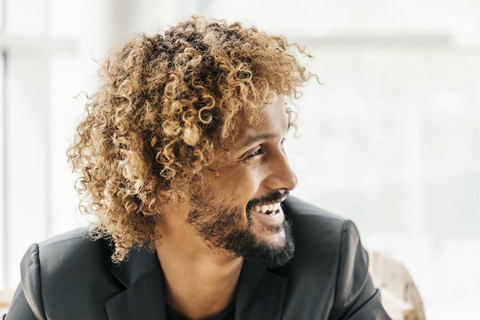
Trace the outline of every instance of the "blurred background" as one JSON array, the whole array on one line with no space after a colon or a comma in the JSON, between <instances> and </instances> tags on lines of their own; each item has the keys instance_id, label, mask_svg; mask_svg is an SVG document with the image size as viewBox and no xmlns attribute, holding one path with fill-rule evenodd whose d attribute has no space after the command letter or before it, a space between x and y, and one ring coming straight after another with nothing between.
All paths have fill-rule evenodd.
<instances>
[{"instance_id":1,"label":"blurred background","mask_svg":"<svg viewBox=\"0 0 480 320\"><path fill-rule=\"evenodd\" d=\"M294 194L354 221L359 228L365 247L380 250L402 262L409 270L421 294L428 319L471 319L477 314L480 291L480 3L476 0L339 0L335 1L315 0L277 1L255 0L0 0L0 302L8 302L19 280L19 262L29 245L86 223L77 210L78 201L73 188L74 178L66 161L65 151L72 137L75 124L83 112L85 98L81 91L94 92L97 62L103 58L108 48L132 32L156 33L195 13L256 26L270 33L285 35L290 40L305 46L314 59L304 61L310 70L318 75L322 85L313 81L303 90L304 96L295 102L299 112L297 137L289 137L287 150L299 178L299 184Z\"/></svg>"}]
</instances>

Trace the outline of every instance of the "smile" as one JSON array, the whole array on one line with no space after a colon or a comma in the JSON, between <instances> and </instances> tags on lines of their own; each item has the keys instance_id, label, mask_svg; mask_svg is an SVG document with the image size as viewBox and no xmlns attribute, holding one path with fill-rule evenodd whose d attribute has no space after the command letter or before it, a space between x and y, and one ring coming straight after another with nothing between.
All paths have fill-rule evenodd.
<instances>
[{"instance_id":1,"label":"smile","mask_svg":"<svg viewBox=\"0 0 480 320\"><path fill-rule=\"evenodd\" d=\"M262 213L270 215L275 215L279 213L280 211L280 204L278 201L277 203L269 204L257 205L252 209L258 213Z\"/></svg>"},{"instance_id":2,"label":"smile","mask_svg":"<svg viewBox=\"0 0 480 320\"><path fill-rule=\"evenodd\" d=\"M260 214L265 214L271 216L275 216L280 214L281 212L281 203L286 197L277 202L271 203L266 204L256 205L253 207L253 211Z\"/></svg>"}]
</instances>

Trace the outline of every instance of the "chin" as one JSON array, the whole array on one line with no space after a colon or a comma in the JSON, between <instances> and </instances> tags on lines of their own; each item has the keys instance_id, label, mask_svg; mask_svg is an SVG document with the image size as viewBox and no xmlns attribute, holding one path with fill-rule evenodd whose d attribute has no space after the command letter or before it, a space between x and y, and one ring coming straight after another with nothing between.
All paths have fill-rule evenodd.
<instances>
[{"instance_id":1,"label":"chin","mask_svg":"<svg viewBox=\"0 0 480 320\"><path fill-rule=\"evenodd\" d=\"M285 247L286 240L286 236L284 230L281 230L281 231L274 234L267 235L262 236L258 236L259 242L260 242L265 246L269 247L273 249L280 249Z\"/></svg>"},{"instance_id":2,"label":"chin","mask_svg":"<svg viewBox=\"0 0 480 320\"><path fill-rule=\"evenodd\" d=\"M254 246L251 247L246 251L244 256L252 260L264 265L269 268L273 268L281 266L285 264L293 258L295 248L290 225L287 220L283 225L280 230L275 233L266 234L258 235L260 234L255 234L256 241ZM266 230L262 231L266 233Z\"/></svg>"}]
</instances>

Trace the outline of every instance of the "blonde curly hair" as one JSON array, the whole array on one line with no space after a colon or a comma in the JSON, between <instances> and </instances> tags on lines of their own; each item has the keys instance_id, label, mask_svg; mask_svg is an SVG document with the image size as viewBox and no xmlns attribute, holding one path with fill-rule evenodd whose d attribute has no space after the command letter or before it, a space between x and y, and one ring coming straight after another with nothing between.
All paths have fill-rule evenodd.
<instances>
[{"instance_id":1,"label":"blonde curly hair","mask_svg":"<svg viewBox=\"0 0 480 320\"><path fill-rule=\"evenodd\" d=\"M185 186L202 178L202 170L212 163L215 143L234 135L236 117L241 111L250 123L255 123L258 108L279 95L295 97L299 94L297 88L305 84L311 74L299 63L291 49L304 53L297 45L288 43L284 37L267 35L253 27L245 28L239 23L227 24L223 21L193 17L161 34L151 36L137 35L109 54L99 71L100 86L96 92L88 98L85 117L78 125L73 143L66 153L74 171L81 173L75 186L81 197L80 212L94 215L96 221L92 224L91 233L92 238L109 238L114 245L113 261L117 263L125 259L132 248L146 246L153 249L155 225L163 215L162 205L168 198L183 199Z\"/></svg>"}]
</instances>

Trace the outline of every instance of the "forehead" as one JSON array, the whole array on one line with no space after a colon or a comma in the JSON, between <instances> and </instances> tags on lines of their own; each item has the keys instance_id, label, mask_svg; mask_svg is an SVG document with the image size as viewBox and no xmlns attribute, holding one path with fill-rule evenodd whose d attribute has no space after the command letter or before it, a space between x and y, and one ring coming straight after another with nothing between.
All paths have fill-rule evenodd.
<instances>
[{"instance_id":1,"label":"forehead","mask_svg":"<svg viewBox=\"0 0 480 320\"><path fill-rule=\"evenodd\" d=\"M235 127L236 132L226 143L235 148L241 148L246 143L252 139L260 139L264 136L266 141L268 138L283 137L289 126L289 119L285 105L285 101L283 97L279 97L276 101L270 104L266 104L259 108L254 121L248 121L245 115L239 115L236 120Z\"/></svg>"}]
</instances>

